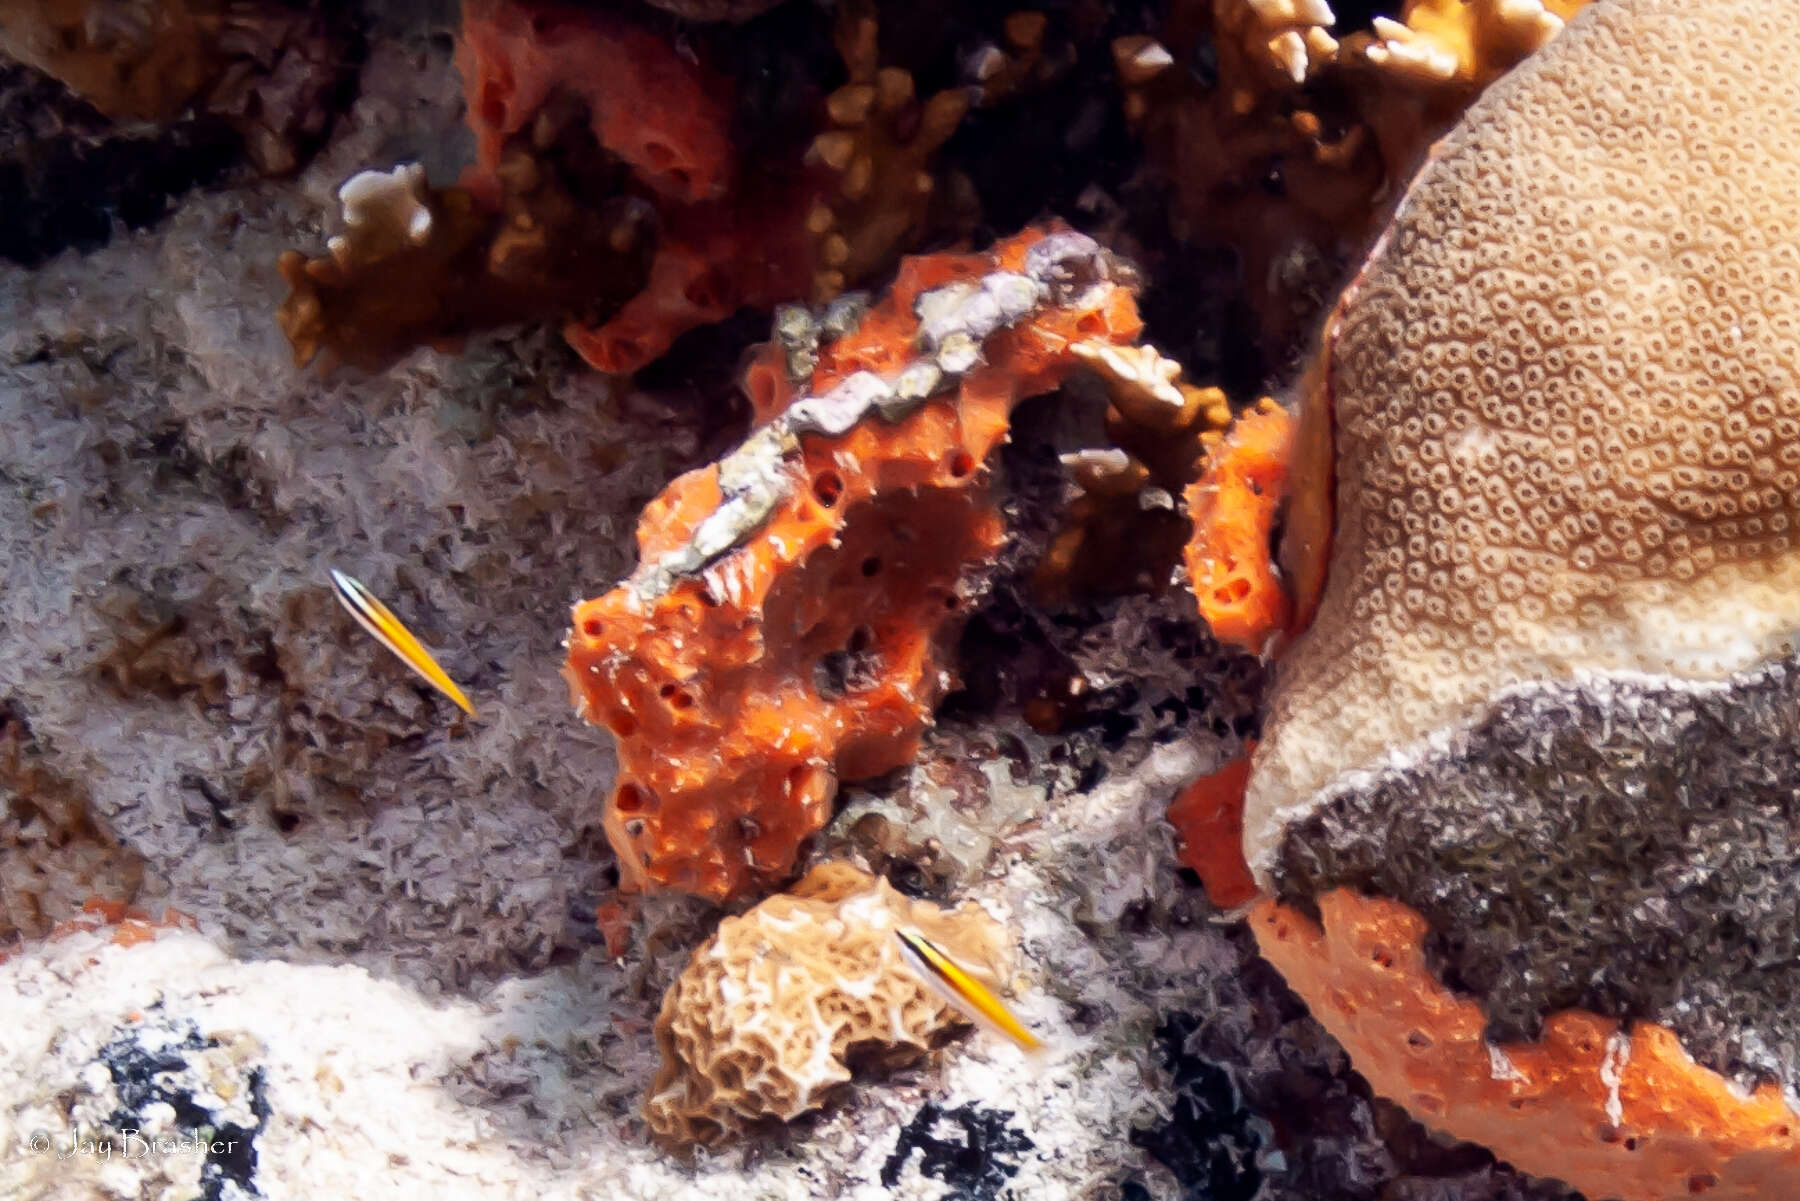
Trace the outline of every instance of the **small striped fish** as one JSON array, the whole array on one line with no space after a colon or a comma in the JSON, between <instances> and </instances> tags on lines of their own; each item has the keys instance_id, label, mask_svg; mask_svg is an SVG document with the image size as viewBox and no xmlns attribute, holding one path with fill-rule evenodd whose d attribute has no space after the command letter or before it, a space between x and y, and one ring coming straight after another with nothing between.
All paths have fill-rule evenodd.
<instances>
[{"instance_id":1,"label":"small striped fish","mask_svg":"<svg viewBox=\"0 0 1800 1201\"><path fill-rule=\"evenodd\" d=\"M897 934L905 957L914 970L965 1015L1010 1037L1027 1051L1037 1051L1043 1044L1006 1007L992 992L953 961L937 946L922 936L905 930L897 930Z\"/></svg>"},{"instance_id":2,"label":"small striped fish","mask_svg":"<svg viewBox=\"0 0 1800 1201\"><path fill-rule=\"evenodd\" d=\"M403 623L359 581L333 568L329 573L338 599L363 628L409 667L471 716L476 712L465 694Z\"/></svg>"}]
</instances>

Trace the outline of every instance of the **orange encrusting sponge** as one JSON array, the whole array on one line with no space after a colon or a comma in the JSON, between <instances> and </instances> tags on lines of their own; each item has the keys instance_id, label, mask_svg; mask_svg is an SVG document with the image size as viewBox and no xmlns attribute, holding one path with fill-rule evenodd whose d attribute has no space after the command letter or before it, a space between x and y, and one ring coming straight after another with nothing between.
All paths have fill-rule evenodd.
<instances>
[{"instance_id":1,"label":"orange encrusting sponge","mask_svg":"<svg viewBox=\"0 0 1800 1201\"><path fill-rule=\"evenodd\" d=\"M1262 901L1251 916L1261 951L1343 1047L1377 1093L1399 1102L1425 1123L1461 1139L1503 1149L1513 1166L1541 1177L1605 1183L1605 1195L1628 1201L1669 1201L1703 1194L1710 1201L1756 1201L1800 1195L1800 1121L1772 1082L1747 1095L1687 1055L1673 1031L1649 1022L1629 1026L1576 1009L1550 1016L1537 1042L1493 1046L1484 1037L1485 1018L1477 1001L1456 996L1436 980L1424 959L1425 918L1400 902L1336 890L1318 899L1322 926L1279 902Z\"/></svg>"},{"instance_id":2,"label":"orange encrusting sponge","mask_svg":"<svg viewBox=\"0 0 1800 1201\"><path fill-rule=\"evenodd\" d=\"M476 138L476 163L468 185L476 189L498 169L508 139L528 129L540 111L559 94L584 103L597 144L622 160L651 192L687 204L725 195L736 167L730 139L730 88L727 81L678 51L667 40L620 18L566 5L505 0L471 0L465 7L457 64L463 76L470 124Z\"/></svg>"},{"instance_id":3,"label":"orange encrusting sponge","mask_svg":"<svg viewBox=\"0 0 1800 1201\"><path fill-rule=\"evenodd\" d=\"M1260 652L1271 635L1288 628L1292 604L1271 563L1271 532L1286 491L1296 423L1287 411L1268 399L1239 417L1211 452L1201 478L1188 488L1186 498L1194 529L1185 553L1188 577L1204 620L1220 642Z\"/></svg>"},{"instance_id":4,"label":"orange encrusting sponge","mask_svg":"<svg viewBox=\"0 0 1800 1201\"><path fill-rule=\"evenodd\" d=\"M1252 900L1260 892L1244 857L1242 847L1244 801L1255 742L1246 740L1244 754L1186 787L1168 809L1168 819L1180 836L1179 858L1183 864L1199 874L1212 904L1227 910Z\"/></svg>"},{"instance_id":5,"label":"orange encrusting sponge","mask_svg":"<svg viewBox=\"0 0 1800 1201\"><path fill-rule=\"evenodd\" d=\"M1007 435L1010 410L1019 399L1054 388L1078 364L1069 347L1082 339L1130 343L1142 329L1133 297L1122 285L1102 281L1061 302L1046 302L985 339L977 362L950 387L895 419L871 412L836 437L805 431L778 467L783 492L764 520L726 552L652 596L630 582L575 608L568 671L578 709L617 737L620 771L604 820L628 887L677 889L719 900L742 897L781 882L794 871L803 841L827 821L838 780L872 777L908 763L950 678L945 652L965 605L958 581L1000 547L1005 530L984 478L989 457ZM852 331L824 348L807 388L816 397L859 370L887 376L920 358L915 300L944 283L1018 271L1045 231L1029 230L981 255L933 255L904 263L891 293ZM651 564L696 542L696 529L731 499L717 464L682 475L645 509L638 531L640 563ZM764 432L797 397L778 356L765 352L751 367L747 384Z\"/></svg>"}]
</instances>

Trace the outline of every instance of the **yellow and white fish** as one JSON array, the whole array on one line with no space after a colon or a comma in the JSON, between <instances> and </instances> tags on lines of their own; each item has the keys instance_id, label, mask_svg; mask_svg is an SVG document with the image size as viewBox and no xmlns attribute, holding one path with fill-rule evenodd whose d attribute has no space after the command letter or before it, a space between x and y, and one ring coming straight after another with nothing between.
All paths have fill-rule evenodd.
<instances>
[{"instance_id":1,"label":"yellow and white fish","mask_svg":"<svg viewBox=\"0 0 1800 1201\"><path fill-rule=\"evenodd\" d=\"M941 949L921 935L904 930L896 930L903 954L914 970L953 1005L972 1020L1007 1035L1026 1051L1035 1051L1044 1046L990 990L957 964Z\"/></svg>"},{"instance_id":2,"label":"yellow and white fish","mask_svg":"<svg viewBox=\"0 0 1800 1201\"><path fill-rule=\"evenodd\" d=\"M357 580L333 568L330 573L335 592L339 600L361 626L415 672L472 717L476 712L465 694L396 615Z\"/></svg>"}]
</instances>

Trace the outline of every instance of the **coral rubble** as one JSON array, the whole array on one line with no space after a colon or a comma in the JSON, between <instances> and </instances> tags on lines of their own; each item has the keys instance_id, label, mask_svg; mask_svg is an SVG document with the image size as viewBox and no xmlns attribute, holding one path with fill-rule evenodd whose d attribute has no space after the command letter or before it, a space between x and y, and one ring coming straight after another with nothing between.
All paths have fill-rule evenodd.
<instances>
[{"instance_id":1,"label":"coral rubble","mask_svg":"<svg viewBox=\"0 0 1800 1201\"><path fill-rule=\"evenodd\" d=\"M988 463L1017 400L1052 389L1079 363L1071 347L1098 339L1130 343L1140 331L1132 296L1108 254L1082 234L1033 230L998 245L988 255L936 256L908 261L888 297L848 333L794 361L780 341L751 368L749 389L759 412L773 414L732 455L675 481L646 511L639 528L640 565L617 590L576 607L567 669L579 709L618 738L621 769L605 820L627 882L724 899L779 882L792 872L802 841L825 823L838 780L871 777L908 762L950 677L944 651L966 605L965 578L999 546L1003 527L987 485Z\"/></svg>"},{"instance_id":2,"label":"coral rubble","mask_svg":"<svg viewBox=\"0 0 1800 1201\"><path fill-rule=\"evenodd\" d=\"M1003 985L1010 971L1011 949L1004 929L973 904L946 913L930 902L907 900L886 882L844 862L817 866L789 892L766 900L742 916L725 918L711 940L698 948L665 997L655 1030L663 1062L645 1105L645 1117L658 1136L680 1145L717 1143L760 1122L790 1120L818 1107L852 1077L852 1063L878 1055L917 1058L963 1022L956 1012L904 959L895 931L904 928L926 935L991 986Z\"/></svg>"}]
</instances>

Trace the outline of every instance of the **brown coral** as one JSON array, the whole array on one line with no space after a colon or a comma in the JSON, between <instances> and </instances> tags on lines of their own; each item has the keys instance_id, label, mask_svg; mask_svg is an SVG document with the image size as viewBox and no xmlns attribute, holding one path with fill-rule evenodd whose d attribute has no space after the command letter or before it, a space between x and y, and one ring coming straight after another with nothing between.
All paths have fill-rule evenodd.
<instances>
[{"instance_id":1,"label":"brown coral","mask_svg":"<svg viewBox=\"0 0 1800 1201\"><path fill-rule=\"evenodd\" d=\"M345 230L330 241L328 255L308 260L294 250L283 254L278 267L291 292L277 312L299 366L317 359L323 370L342 362L369 371L382 369L416 344L448 342L494 326L579 312L611 313L642 286L651 252L651 220L642 205L623 196L593 207L572 196L553 159L517 150L498 169L498 206L489 210L466 188L429 190L416 164L357 175L342 188Z\"/></svg>"},{"instance_id":2,"label":"brown coral","mask_svg":"<svg viewBox=\"0 0 1800 1201\"><path fill-rule=\"evenodd\" d=\"M908 762L949 679L943 652L965 601L958 582L999 545L1003 527L986 487L986 466L1018 399L1052 389L1075 366L1072 344L1093 339L1133 340L1140 327L1131 293L1111 279L1110 258L1086 236L1030 230L983 255L935 256L906 262L888 298L813 359L766 355L752 371L748 386L759 413L776 413L720 464L683 475L647 508L639 528L640 565L630 581L575 610L568 671L580 711L618 737L621 770L605 821L628 883L727 898L779 881L791 873L801 842L827 819L837 780L873 776Z\"/></svg>"},{"instance_id":3,"label":"brown coral","mask_svg":"<svg viewBox=\"0 0 1800 1201\"><path fill-rule=\"evenodd\" d=\"M940 185L931 164L970 103L958 88L918 100L909 71L880 65L875 17L855 5L843 10L838 41L850 78L821 105L823 129L792 162L742 161L733 144L734 80L688 45L618 14L540 0L476 0L466 6L459 56L478 153L461 186L433 196L451 217L442 240L400 265L372 255L349 263L291 258L282 269L294 292L283 319L302 359L321 343L350 360L381 364L412 345L453 340L472 329L550 316L560 318L566 340L587 362L609 372L632 372L660 357L681 334L739 311L812 295L823 301L882 273L930 227ZM493 235L479 220L526 231L549 251L544 269L497 281L478 259ZM520 226L518 176L531 174L526 192L552 186L557 204L526 203Z\"/></svg>"},{"instance_id":4,"label":"brown coral","mask_svg":"<svg viewBox=\"0 0 1800 1201\"><path fill-rule=\"evenodd\" d=\"M297 168L303 156L322 138L351 73L346 36L319 13L259 0L26 0L8 5L0 29L0 51L60 80L107 116L122 120L169 121L192 109L226 118L243 137L253 161L267 174L284 174Z\"/></svg>"},{"instance_id":5,"label":"brown coral","mask_svg":"<svg viewBox=\"0 0 1800 1201\"><path fill-rule=\"evenodd\" d=\"M1440 985L1425 961L1425 919L1398 902L1335 891L1317 899L1321 925L1286 905L1263 901L1251 918L1260 948L1349 1054L1378 1094L1397 1100L1438 1129L1491 1147L1522 1170L1575 1183L1593 1194L1630 1201L1670 1201L1702 1194L1713 1201L1759 1201L1793 1194L1800 1181L1800 1118L1772 1082L1749 1096L1690 1058L1673 1032L1653 1023L1622 1024L1575 1010L1552 1016L1535 1043L1493 1045L1484 1036L1486 1018L1477 1002L1458 998Z\"/></svg>"},{"instance_id":6,"label":"brown coral","mask_svg":"<svg viewBox=\"0 0 1800 1201\"><path fill-rule=\"evenodd\" d=\"M1358 34L1340 45L1328 32L1335 19L1325 0L1183 0L1173 7L1164 42L1142 34L1119 38L1112 47L1129 114L1145 133L1152 159L1170 173L1177 197L1177 233L1187 241L1232 248L1242 256L1244 285L1261 322L1265 356L1274 359L1293 348L1345 264L1376 235L1382 215L1427 148L1485 87L1554 35L1581 0L1555 0L1552 13L1533 0L1518 3L1412 0L1399 22L1381 19L1382 41ZM1220 639L1260 651L1273 630L1305 627L1321 586L1329 523L1329 431L1306 426L1266 449L1258 479L1227 495L1211 480L1188 490L1197 530L1189 546L1189 570ZM1189 439L1171 438L1167 423L1143 419L1115 404L1107 419L1114 448L1098 449L1073 462L1082 490L1039 575L1052 592L1069 582L1110 581L1113 587L1149 588L1166 576L1158 548L1174 527L1157 505L1141 504L1148 484L1180 493L1206 461ZM1265 543L1280 506L1275 494L1259 492L1295 453L1307 464L1285 587L1277 585ZM1236 447L1240 466L1258 452L1245 440L1268 433L1267 423L1248 422ZM1161 469L1143 471L1141 445L1156 446ZM1193 434L1221 429L1224 419L1193 425ZM1254 618L1225 611L1242 602L1255 611ZM1134 563L1127 549L1147 548ZM1205 470L1219 476L1221 459Z\"/></svg>"},{"instance_id":7,"label":"brown coral","mask_svg":"<svg viewBox=\"0 0 1800 1201\"><path fill-rule=\"evenodd\" d=\"M1176 0L1160 40L1134 34L1113 46L1128 113L1144 130L1149 153L1175 186L1177 234L1197 244L1230 247L1243 255L1243 281L1270 349L1277 354L1295 344L1344 268L1371 240L1431 141L1449 129L1481 90L1554 35L1585 0L1485 0L1408 0L1399 20L1379 19L1376 35L1356 34L1339 43L1328 31L1336 19L1325 0Z\"/></svg>"},{"instance_id":8,"label":"brown coral","mask_svg":"<svg viewBox=\"0 0 1800 1201\"><path fill-rule=\"evenodd\" d=\"M1064 526L1045 551L1033 576L1039 590L1050 597L1075 592L1101 595L1130 591L1152 591L1168 583L1189 529L1177 501L1210 442L1231 421L1230 407L1221 388L1199 388L1182 379L1180 365L1151 346L1124 347L1096 344L1075 346L1075 352L1102 381L1109 399L1103 425L1112 445L1077 452L1063 458L1078 491L1063 513Z\"/></svg>"},{"instance_id":9,"label":"brown coral","mask_svg":"<svg viewBox=\"0 0 1800 1201\"><path fill-rule=\"evenodd\" d=\"M1175 233L1193 244L1231 248L1241 254L1245 293L1261 324L1263 341L1276 350L1294 343L1344 261L1372 234L1377 196L1386 179L1379 155L1341 90L1327 86L1335 61L1321 37L1330 11L1322 5L1286 6L1252 5L1246 0L1176 0L1159 42L1124 38L1114 47L1128 108L1144 131L1147 154L1173 184Z\"/></svg>"},{"instance_id":10,"label":"brown coral","mask_svg":"<svg viewBox=\"0 0 1800 1201\"><path fill-rule=\"evenodd\" d=\"M813 288L814 300L828 301L849 284L861 283L892 262L921 232L938 186L930 167L936 151L954 132L970 105L962 91L949 89L919 101L911 74L897 67L880 67L877 18L847 5L839 21L838 45L850 79L826 99L829 127L813 140L806 159L832 175L836 186L824 193L806 218L808 232L817 239L817 268Z\"/></svg>"},{"instance_id":11,"label":"brown coral","mask_svg":"<svg viewBox=\"0 0 1800 1201\"><path fill-rule=\"evenodd\" d=\"M1379 145L1390 177L1397 182L1409 178L1429 144L1448 129L1481 91L1553 38L1589 0L1408 0L1398 20L1376 17L1373 34L1358 34L1346 39L1341 56L1352 86L1360 93L1359 110Z\"/></svg>"},{"instance_id":12,"label":"brown coral","mask_svg":"<svg viewBox=\"0 0 1800 1201\"><path fill-rule=\"evenodd\" d=\"M965 63L965 70L978 92L980 105L991 105L1008 98L1031 86L1044 82L1050 74L1045 55L1045 42L1048 18L1044 12L1033 10L1019 10L1008 15L1001 24L1000 44L985 42Z\"/></svg>"},{"instance_id":13,"label":"brown coral","mask_svg":"<svg viewBox=\"0 0 1800 1201\"><path fill-rule=\"evenodd\" d=\"M666 994L654 1031L664 1059L643 1110L653 1132L676 1145L712 1144L757 1124L790 1120L820 1106L873 1057L899 1061L920 1056L965 1022L902 957L896 930L914 931L935 942L987 986L999 989L1010 974L1011 949L1004 929L972 903L947 913L931 903L906 899L884 881L839 861L816 867L788 893L770 898L742 916L726 918Z\"/></svg>"}]
</instances>

